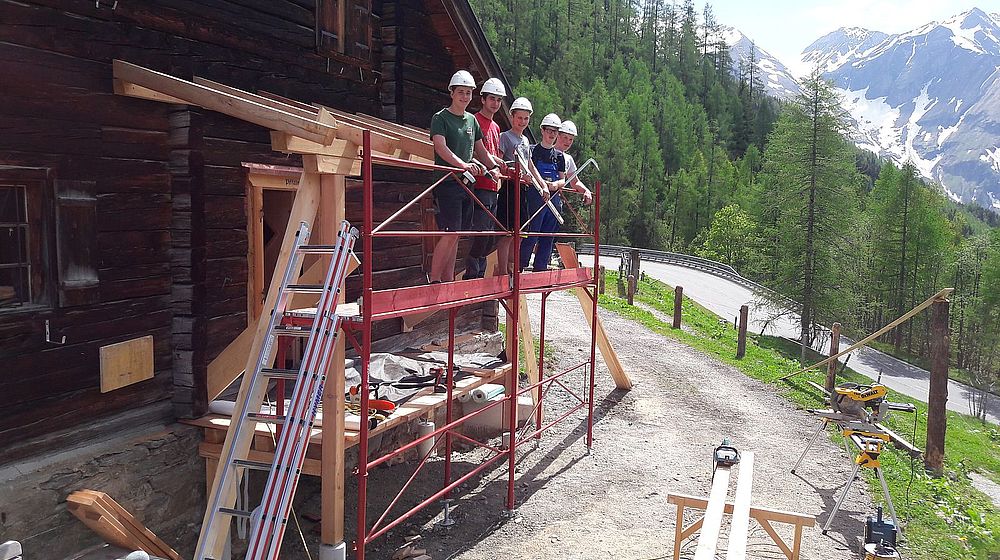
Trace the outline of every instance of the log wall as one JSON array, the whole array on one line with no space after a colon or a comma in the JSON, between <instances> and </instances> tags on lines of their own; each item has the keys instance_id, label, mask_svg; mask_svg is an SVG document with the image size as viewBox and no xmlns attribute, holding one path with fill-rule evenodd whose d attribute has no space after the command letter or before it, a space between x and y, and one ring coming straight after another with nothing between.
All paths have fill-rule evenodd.
<instances>
[{"instance_id":1,"label":"log wall","mask_svg":"<svg viewBox=\"0 0 1000 560\"><path fill-rule=\"evenodd\" d=\"M315 51L314 0L161 0L112 2L87 0L33 0L29 2L0 1L0 166L43 169L53 181L82 181L92 185L96 198L95 264L98 287L83 300L60 299L53 294L41 308L0 312L0 393L8 397L0 425L5 461L43 450L53 434L131 408L172 398L177 417L203 413L205 367L246 324L247 258L246 176L241 162L301 165L299 158L271 152L266 129L201 109L116 96L113 92L111 61L116 58L186 78L197 75L245 89L262 89L307 102L317 102L426 127L431 114L447 102L444 85L454 68L435 37L428 33L421 1L373 2L373 59L370 66L319 56ZM105 394L99 393L99 347L145 335L153 335L155 378ZM411 285L422 281L419 244L387 240L377 245L378 286ZM428 174L393 171L379 174L378 213L382 214L427 184ZM348 219L361 221L360 191L349 187ZM401 332L398 320L379 325L376 335L384 338ZM45 320L49 320L53 337L67 336L64 346L44 342ZM474 310L462 314L462 324L475 325ZM402 226L419 228L419 217L412 214ZM44 242L52 247L59 241L51 230ZM348 297L355 297L359 283L351 280ZM401 11L407 14L402 26L396 21Z\"/></svg>"}]
</instances>

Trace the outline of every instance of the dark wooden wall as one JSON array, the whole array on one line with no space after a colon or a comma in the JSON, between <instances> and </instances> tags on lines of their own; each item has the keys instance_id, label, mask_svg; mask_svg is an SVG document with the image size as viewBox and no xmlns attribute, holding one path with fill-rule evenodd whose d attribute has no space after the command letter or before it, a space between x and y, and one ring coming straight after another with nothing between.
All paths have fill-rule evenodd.
<instances>
[{"instance_id":1,"label":"dark wooden wall","mask_svg":"<svg viewBox=\"0 0 1000 560\"><path fill-rule=\"evenodd\" d=\"M204 411L204 368L246 325L247 258L245 178L242 162L300 165L299 158L271 152L266 129L201 109L114 96L110 61L117 58L186 78L198 75L241 88L267 90L307 102L317 102L426 127L431 114L447 103L446 83L455 66L429 28L428 10L420 0L374 1L373 62L369 68L316 55L312 0L128 0L119 2L84 0L37 0L26 3L0 0L0 166L40 167L59 180L91 182L97 197L96 261L99 280L96 295L84 303L60 306L57 298L42 310L0 313L0 393L7 397L0 421L0 439L7 450L0 462L46 448L31 441L129 408L173 398L175 413L183 417ZM99 347L144 335L155 337L155 378L106 394L99 393ZM387 239L376 244L379 287L422 283L419 244ZM383 217L433 179L427 174L396 171L379 173L376 214ZM360 191L356 184L349 187L347 218L361 222ZM400 333L399 321L387 321L375 331L380 339ZM49 319L54 337L67 336L66 345L44 343L44 321ZM477 325L474 309L462 313L462 325ZM400 227L419 228L419 216L411 213ZM360 281L351 280L348 292L354 298Z\"/></svg>"}]
</instances>

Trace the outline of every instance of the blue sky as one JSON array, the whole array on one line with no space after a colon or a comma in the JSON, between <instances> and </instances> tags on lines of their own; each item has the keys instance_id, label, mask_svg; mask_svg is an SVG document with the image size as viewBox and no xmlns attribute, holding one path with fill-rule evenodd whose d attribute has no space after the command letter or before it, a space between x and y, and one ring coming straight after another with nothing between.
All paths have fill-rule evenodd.
<instances>
[{"instance_id":1,"label":"blue sky","mask_svg":"<svg viewBox=\"0 0 1000 560\"><path fill-rule=\"evenodd\" d=\"M719 22L739 29L759 46L779 59L794 71L802 49L818 38L840 27L860 27L890 33L904 32L933 21L939 21L975 7L990 13L1000 12L1000 0L982 0L975 2L948 0L766 0L759 2L744 0L717 0L709 2ZM700 12L705 4L704 0L696 0L695 4Z\"/></svg>"}]
</instances>

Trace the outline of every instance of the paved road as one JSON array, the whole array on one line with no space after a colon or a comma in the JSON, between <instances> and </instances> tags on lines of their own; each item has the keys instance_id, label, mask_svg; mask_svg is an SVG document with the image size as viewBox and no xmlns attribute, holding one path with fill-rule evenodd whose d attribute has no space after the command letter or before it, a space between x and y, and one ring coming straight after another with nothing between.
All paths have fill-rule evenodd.
<instances>
[{"instance_id":1,"label":"paved road","mask_svg":"<svg viewBox=\"0 0 1000 560\"><path fill-rule=\"evenodd\" d=\"M731 321L738 316L740 307L745 304L749 306L750 331L795 339L799 339L798 314L788 314L773 320L774 310L766 306L755 304L753 294L748 288L712 274L675 265L647 262L643 262L641 268L644 272L672 286L683 286L685 295L722 317ZM872 379L877 379L880 371L882 383L896 391L925 402L928 398L929 372L881 352L867 348L850 353L849 367ZM968 386L949 380L948 409L965 414L970 414L969 403L973 392ZM991 423L1000 424L1000 399L992 398L988 404L987 418ZM815 348L822 353L829 353L829 339L817 340ZM580 255L581 265L592 266L594 258L590 255ZM850 346L854 342L842 336L841 349ZM603 257L602 262L615 266L617 259Z\"/></svg>"}]
</instances>

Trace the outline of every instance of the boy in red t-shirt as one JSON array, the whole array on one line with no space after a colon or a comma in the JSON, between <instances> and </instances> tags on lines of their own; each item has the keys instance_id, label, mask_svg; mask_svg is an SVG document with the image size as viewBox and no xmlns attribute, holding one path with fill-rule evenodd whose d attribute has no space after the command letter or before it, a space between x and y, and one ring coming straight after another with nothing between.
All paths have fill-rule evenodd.
<instances>
[{"instance_id":1,"label":"boy in red t-shirt","mask_svg":"<svg viewBox=\"0 0 1000 560\"><path fill-rule=\"evenodd\" d=\"M478 199L489 212L484 211L478 204L473 204L473 216L471 230L476 231L493 231L495 223L491 215L496 213L499 186L498 177L506 172L506 167L500 156L500 128L493 118L500 109L506 93L505 87L498 78L489 78L481 87L482 108L475 115L483 135L483 143L492 161L481 161L489 170L488 174L477 177L474 192ZM473 238L469 254L466 260L465 279L485 277L486 257L494 248L494 238L487 236L477 236Z\"/></svg>"}]
</instances>

